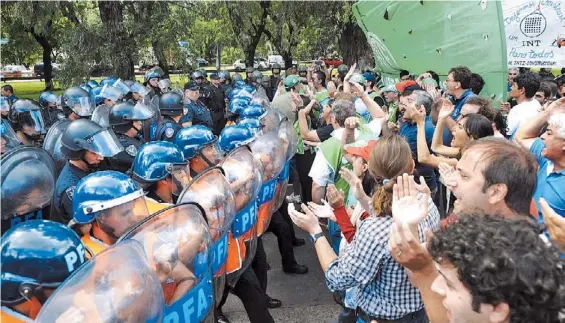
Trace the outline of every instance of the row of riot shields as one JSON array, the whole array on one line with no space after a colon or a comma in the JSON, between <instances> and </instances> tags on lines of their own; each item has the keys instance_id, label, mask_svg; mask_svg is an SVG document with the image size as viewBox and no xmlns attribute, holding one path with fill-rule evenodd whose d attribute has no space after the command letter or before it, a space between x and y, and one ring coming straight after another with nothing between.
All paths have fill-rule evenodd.
<instances>
[{"instance_id":1,"label":"row of riot shields","mask_svg":"<svg viewBox=\"0 0 565 323\"><path fill-rule=\"evenodd\" d=\"M250 145L237 148L228 154L218 166L210 168L190 180L179 196L177 205L166 208L142 220L121 237L116 244L99 253L59 287L43 306L37 320L44 322L214 322L215 300L221 299L225 285L233 287L254 258L258 239L267 229L272 215L282 204L287 187L289 162L296 150L296 132L291 124L269 108L267 116L262 119L265 128ZM15 224L23 216L37 216L49 207L60 160L54 160L46 151L37 148L21 147L2 157L2 222L11 221ZM30 178L43 183L41 190L23 187L18 191L8 184L30 182ZM45 140L52 155L60 141ZM53 133L63 131L66 125L62 123L52 128ZM20 180L12 177L26 175ZM187 168L184 177L191 173Z\"/></svg>"}]
</instances>

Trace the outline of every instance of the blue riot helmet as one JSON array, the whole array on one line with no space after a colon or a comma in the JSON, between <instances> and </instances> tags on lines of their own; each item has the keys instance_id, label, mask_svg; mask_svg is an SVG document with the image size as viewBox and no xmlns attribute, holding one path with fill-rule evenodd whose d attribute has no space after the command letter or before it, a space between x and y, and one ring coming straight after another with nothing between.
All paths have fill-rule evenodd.
<instances>
[{"instance_id":1,"label":"blue riot helmet","mask_svg":"<svg viewBox=\"0 0 565 323\"><path fill-rule=\"evenodd\" d=\"M116 105L110 110L109 115L109 123L113 130L117 133L125 133L133 127L139 132L141 131L141 121L149 120L154 116L154 112L141 103L133 104L129 102L123 102ZM140 120L139 127L138 127L133 123Z\"/></svg>"},{"instance_id":2,"label":"blue riot helmet","mask_svg":"<svg viewBox=\"0 0 565 323\"><path fill-rule=\"evenodd\" d=\"M35 297L42 305L48 299L45 290L55 289L77 270L87 259L85 254L87 250L78 236L72 230L61 224L56 222L40 220L33 220L24 222L12 228L2 236L0 270L1 268L1 284L2 288L1 299L2 306L14 306L30 300Z\"/></svg>"},{"instance_id":3,"label":"blue riot helmet","mask_svg":"<svg viewBox=\"0 0 565 323\"><path fill-rule=\"evenodd\" d=\"M148 71L147 71L144 77L144 82L149 83L150 80L153 79L160 79L162 75L156 71L154 70L150 70Z\"/></svg>"},{"instance_id":4,"label":"blue riot helmet","mask_svg":"<svg viewBox=\"0 0 565 323\"><path fill-rule=\"evenodd\" d=\"M93 88L90 93L91 102L93 102L97 105L102 104L104 99L100 94L103 88L104 87L99 86L94 88Z\"/></svg>"},{"instance_id":5,"label":"blue riot helmet","mask_svg":"<svg viewBox=\"0 0 565 323\"><path fill-rule=\"evenodd\" d=\"M86 83L82 83L78 86L88 92L90 92L92 88L89 84Z\"/></svg>"},{"instance_id":6,"label":"blue riot helmet","mask_svg":"<svg viewBox=\"0 0 565 323\"><path fill-rule=\"evenodd\" d=\"M92 88L98 87L99 85L99 83L97 81L93 80L88 80L86 83Z\"/></svg>"},{"instance_id":7,"label":"blue riot helmet","mask_svg":"<svg viewBox=\"0 0 565 323\"><path fill-rule=\"evenodd\" d=\"M125 174L117 171L100 171L88 175L80 180L75 187L73 198L73 218L76 223L83 224L91 223L96 220L100 228L111 238L115 241L128 230L136 224L147 217L149 213L144 197L144 193L140 186Z\"/></svg>"},{"instance_id":8,"label":"blue riot helmet","mask_svg":"<svg viewBox=\"0 0 565 323\"><path fill-rule=\"evenodd\" d=\"M99 85L102 86L107 85L111 86L118 78L115 77L115 76L111 76L107 78L106 78L101 81Z\"/></svg>"},{"instance_id":9,"label":"blue riot helmet","mask_svg":"<svg viewBox=\"0 0 565 323\"><path fill-rule=\"evenodd\" d=\"M233 82L242 81L243 81L243 77L238 73L234 73L232 77L231 77Z\"/></svg>"},{"instance_id":10,"label":"blue riot helmet","mask_svg":"<svg viewBox=\"0 0 565 323\"><path fill-rule=\"evenodd\" d=\"M267 111L261 105L257 104L252 104L247 107L241 110L240 115L241 119L248 118L255 118L260 119L266 115Z\"/></svg>"},{"instance_id":11,"label":"blue riot helmet","mask_svg":"<svg viewBox=\"0 0 565 323\"><path fill-rule=\"evenodd\" d=\"M7 116L10 110L10 103L8 98L3 96L0 96L0 113L1 111L2 115Z\"/></svg>"},{"instance_id":12,"label":"blue riot helmet","mask_svg":"<svg viewBox=\"0 0 565 323\"><path fill-rule=\"evenodd\" d=\"M234 149L240 146L248 144L254 140L254 134L251 129L243 125L236 125L234 126L225 127L222 131L219 138L219 145L223 152L226 154L230 152Z\"/></svg>"},{"instance_id":13,"label":"blue riot helmet","mask_svg":"<svg viewBox=\"0 0 565 323\"><path fill-rule=\"evenodd\" d=\"M66 90L61 97L61 105L66 116L68 116L72 113L75 113L78 117L85 118L90 117L94 110L95 106L94 102L90 98L90 94L86 91L78 87L73 87Z\"/></svg>"},{"instance_id":14,"label":"blue riot helmet","mask_svg":"<svg viewBox=\"0 0 565 323\"><path fill-rule=\"evenodd\" d=\"M87 150L103 157L112 157L124 150L118 139L112 131L102 127L90 120L86 119L78 119L70 123L62 135L61 140L61 151L66 158L70 160L82 160Z\"/></svg>"},{"instance_id":15,"label":"blue riot helmet","mask_svg":"<svg viewBox=\"0 0 565 323\"><path fill-rule=\"evenodd\" d=\"M40 106L45 107L53 107L57 106L58 103L60 103L60 96L57 95L50 91L45 91L40 94L39 101Z\"/></svg>"},{"instance_id":16,"label":"blue riot helmet","mask_svg":"<svg viewBox=\"0 0 565 323\"><path fill-rule=\"evenodd\" d=\"M230 101L228 108L228 111L232 112L234 114L240 114L242 110L248 107L249 105L249 101L245 100L246 99L238 98L237 97Z\"/></svg>"},{"instance_id":17,"label":"blue riot helmet","mask_svg":"<svg viewBox=\"0 0 565 323\"><path fill-rule=\"evenodd\" d=\"M1 154L3 155L7 152L15 148L21 144L21 143L18 137L8 121L9 120L2 119L0 123L1 146Z\"/></svg>"},{"instance_id":18,"label":"blue riot helmet","mask_svg":"<svg viewBox=\"0 0 565 323\"><path fill-rule=\"evenodd\" d=\"M173 116L180 116L183 112L183 96L176 92L167 92L160 97L159 104L159 109L162 115Z\"/></svg>"},{"instance_id":19,"label":"blue riot helmet","mask_svg":"<svg viewBox=\"0 0 565 323\"><path fill-rule=\"evenodd\" d=\"M251 75L251 81L256 83L260 83L262 81L263 75L259 70L255 70Z\"/></svg>"},{"instance_id":20,"label":"blue riot helmet","mask_svg":"<svg viewBox=\"0 0 565 323\"><path fill-rule=\"evenodd\" d=\"M221 79L230 80L231 82L231 77L229 71L223 70L218 73L218 77Z\"/></svg>"},{"instance_id":21,"label":"blue riot helmet","mask_svg":"<svg viewBox=\"0 0 565 323\"><path fill-rule=\"evenodd\" d=\"M177 134L173 142L182 149L185 159L190 162L191 169L197 173L199 173L210 167L217 165L222 160L222 155L218 145L218 138L208 127L200 125L194 125L181 129Z\"/></svg>"},{"instance_id":22,"label":"blue riot helmet","mask_svg":"<svg viewBox=\"0 0 565 323\"><path fill-rule=\"evenodd\" d=\"M135 83L136 83L135 81L131 80L125 80L124 83L129 87L130 87Z\"/></svg>"},{"instance_id":23,"label":"blue riot helmet","mask_svg":"<svg viewBox=\"0 0 565 323\"><path fill-rule=\"evenodd\" d=\"M39 104L33 100L27 99L20 99L15 101L11 108L10 115L10 119L18 128L23 134L30 138L37 138L46 133L47 131L47 127Z\"/></svg>"},{"instance_id":24,"label":"blue riot helmet","mask_svg":"<svg viewBox=\"0 0 565 323\"><path fill-rule=\"evenodd\" d=\"M132 178L145 188L153 184L171 177L172 181L171 193L176 196L180 194L183 188L189 181L189 175L187 171L187 165L182 150L176 145L170 142L162 141L154 141L144 144L139 148L133 163L132 170Z\"/></svg>"},{"instance_id":25,"label":"blue riot helmet","mask_svg":"<svg viewBox=\"0 0 565 323\"><path fill-rule=\"evenodd\" d=\"M236 124L246 127L251 130L251 131L255 136L263 130L264 126L260 121L259 119L255 118L244 118L246 119L242 119Z\"/></svg>"}]
</instances>

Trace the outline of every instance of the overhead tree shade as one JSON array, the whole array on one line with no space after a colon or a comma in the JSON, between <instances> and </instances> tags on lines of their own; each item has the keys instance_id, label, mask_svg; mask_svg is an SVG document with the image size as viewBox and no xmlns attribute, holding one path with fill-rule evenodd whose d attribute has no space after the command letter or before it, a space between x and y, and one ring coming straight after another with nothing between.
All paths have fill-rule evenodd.
<instances>
[{"instance_id":1,"label":"overhead tree shade","mask_svg":"<svg viewBox=\"0 0 565 323\"><path fill-rule=\"evenodd\" d=\"M374 54L376 69L383 75L383 83L387 85L398 81L400 70L408 70L412 74L420 74L431 69L445 78L450 68L459 65L468 66L472 71L481 75L484 79L486 84L481 94L491 98L502 99L506 94L507 66L505 37L502 8L499 1L379 1L361 0L354 5L353 10L359 26L363 29Z\"/></svg>"}]
</instances>

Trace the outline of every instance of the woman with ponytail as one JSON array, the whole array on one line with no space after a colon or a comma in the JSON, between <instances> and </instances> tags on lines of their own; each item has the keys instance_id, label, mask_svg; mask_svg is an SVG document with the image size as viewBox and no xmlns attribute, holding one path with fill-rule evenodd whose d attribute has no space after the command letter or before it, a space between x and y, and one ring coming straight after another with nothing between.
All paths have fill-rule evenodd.
<instances>
[{"instance_id":1,"label":"woman with ponytail","mask_svg":"<svg viewBox=\"0 0 565 323\"><path fill-rule=\"evenodd\" d=\"M379 139L370 151L368 167L368 172L382 184L376 188L372 197L368 197L365 193L360 179L349 171L342 169L342 174L350 181L350 186L359 202L352 216L359 212L363 214L357 222L355 233L352 240L339 257L334 252L323 234L315 213L318 209L302 205L303 213L291 210L290 214L295 224L308 232L313 242L329 288L333 291L354 288L356 294L357 322L368 322L372 320L394 322L411 318L411 322L428 322L419 291L411 285L402 266L397 263L390 254L388 248L389 235L393 221L392 212L393 189L398 177L413 173L414 163L409 145L399 135L391 135ZM421 241L425 240L424 232L426 228L436 231L439 227L439 214L429 195L419 193L418 198L423 200L423 204L427 206L428 216L420 223L418 233ZM421 191L426 191L427 187L424 185L416 187Z\"/></svg>"}]
</instances>

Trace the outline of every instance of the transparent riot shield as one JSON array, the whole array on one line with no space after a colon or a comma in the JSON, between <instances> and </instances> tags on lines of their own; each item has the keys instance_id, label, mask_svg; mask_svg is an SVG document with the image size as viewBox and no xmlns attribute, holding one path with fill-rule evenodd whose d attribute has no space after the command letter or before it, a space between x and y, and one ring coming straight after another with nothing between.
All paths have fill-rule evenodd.
<instances>
[{"instance_id":1,"label":"transparent riot shield","mask_svg":"<svg viewBox=\"0 0 565 323\"><path fill-rule=\"evenodd\" d=\"M295 153L296 153L298 140L297 134L295 129L289 121L285 117L280 123L278 132L281 145L285 154L286 162L282 172L280 174L278 180L273 207L273 212L279 209L283 203L285 198L288 185L289 176L290 162Z\"/></svg>"},{"instance_id":2,"label":"transparent riot shield","mask_svg":"<svg viewBox=\"0 0 565 323\"><path fill-rule=\"evenodd\" d=\"M235 198L236 214L231 228L228 254L227 277L227 282L229 286L234 287L242 273L247 269L253 260L257 246L257 198L262 182L262 174L260 165L256 161L248 146L241 146L229 153L221 164L221 167L225 170L225 174Z\"/></svg>"},{"instance_id":3,"label":"transparent riot shield","mask_svg":"<svg viewBox=\"0 0 565 323\"><path fill-rule=\"evenodd\" d=\"M59 121L52 125L46 135L43 143L43 147L53 158L55 162L55 172L57 177L67 162L67 158L63 154L61 150L61 141L62 135L72 121L68 119L64 119Z\"/></svg>"},{"instance_id":4,"label":"transparent riot shield","mask_svg":"<svg viewBox=\"0 0 565 323\"><path fill-rule=\"evenodd\" d=\"M279 113L275 110L271 108L267 108L265 116L261 117L260 121L264 126L263 132L264 131L265 132L278 131L278 128L280 123L281 117Z\"/></svg>"},{"instance_id":5,"label":"transparent riot shield","mask_svg":"<svg viewBox=\"0 0 565 323\"><path fill-rule=\"evenodd\" d=\"M137 225L122 237L117 243L121 243L132 239L141 243L148 258L151 267L156 273L162 288L165 301L164 322L201 322L212 323L214 296L212 281L212 241L202 208L196 204L188 203L174 206L155 213Z\"/></svg>"},{"instance_id":6,"label":"transparent riot shield","mask_svg":"<svg viewBox=\"0 0 565 323\"><path fill-rule=\"evenodd\" d=\"M199 174L193 179L179 196L178 203L194 202L199 204L204 209L213 242L213 256L212 270L214 274L214 287L216 299L218 301L222 298L225 285L225 280L227 257L229 232L235 215L235 200L228 181L224 175L222 168L218 167L213 167Z\"/></svg>"},{"instance_id":7,"label":"transparent riot shield","mask_svg":"<svg viewBox=\"0 0 565 323\"><path fill-rule=\"evenodd\" d=\"M100 253L91 261L86 263L59 287L43 306L37 318L36 322L55 323L74 323L155 322L162 322L164 305L163 292L158 277L152 269L141 244L136 241L131 240L120 244L112 246Z\"/></svg>"},{"instance_id":8,"label":"transparent riot shield","mask_svg":"<svg viewBox=\"0 0 565 323\"><path fill-rule=\"evenodd\" d=\"M286 161L284 151L279 138L278 132L271 131L262 135L256 140L250 144L251 150L256 159L260 161L261 165L263 181L258 198L258 214L257 233L259 237L266 231L269 225L273 209L273 202L276 190L278 177L282 170Z\"/></svg>"},{"instance_id":9,"label":"transparent riot shield","mask_svg":"<svg viewBox=\"0 0 565 323\"><path fill-rule=\"evenodd\" d=\"M21 146L10 151L3 156L0 162L1 178L1 229L2 233L19 223L31 220L50 219L50 207L56 183L55 164L51 156L44 150L40 148Z\"/></svg>"},{"instance_id":10,"label":"transparent riot shield","mask_svg":"<svg viewBox=\"0 0 565 323\"><path fill-rule=\"evenodd\" d=\"M155 138L156 132L161 116L159 106L160 97L155 95L156 96L150 97L148 94L144 99L144 103L148 108L154 112L153 117L143 122L143 128L142 132L145 142L148 142L154 138Z\"/></svg>"},{"instance_id":11,"label":"transparent riot shield","mask_svg":"<svg viewBox=\"0 0 565 323\"><path fill-rule=\"evenodd\" d=\"M2 156L9 151L21 145L21 143L15 132L9 123L6 119L2 119L0 124L1 142L1 154Z\"/></svg>"}]
</instances>

